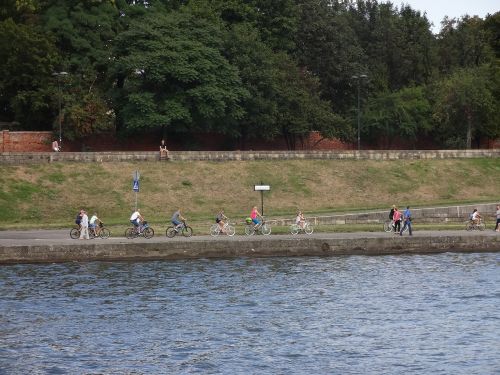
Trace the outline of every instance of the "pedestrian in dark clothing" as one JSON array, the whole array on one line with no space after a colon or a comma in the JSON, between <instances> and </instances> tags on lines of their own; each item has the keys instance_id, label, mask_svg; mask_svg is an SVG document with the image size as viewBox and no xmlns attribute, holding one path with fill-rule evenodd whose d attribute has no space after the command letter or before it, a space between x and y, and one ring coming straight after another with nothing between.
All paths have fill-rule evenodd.
<instances>
[{"instance_id":1,"label":"pedestrian in dark clothing","mask_svg":"<svg viewBox=\"0 0 500 375\"><path fill-rule=\"evenodd\" d=\"M412 232L411 219L412 221L411 212L408 205L403 215L404 219L404 223L403 227L400 231L400 236L402 236L402 234L406 228L407 226L408 228L410 237L411 235L412 237Z\"/></svg>"}]
</instances>

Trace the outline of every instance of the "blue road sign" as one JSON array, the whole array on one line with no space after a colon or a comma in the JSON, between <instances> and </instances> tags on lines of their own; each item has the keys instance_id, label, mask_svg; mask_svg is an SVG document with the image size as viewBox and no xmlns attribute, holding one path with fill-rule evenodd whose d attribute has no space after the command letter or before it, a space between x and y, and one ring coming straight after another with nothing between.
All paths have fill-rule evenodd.
<instances>
[{"instance_id":1,"label":"blue road sign","mask_svg":"<svg viewBox=\"0 0 500 375\"><path fill-rule=\"evenodd\" d=\"M134 180L133 183L133 191L138 192L139 192L139 180Z\"/></svg>"}]
</instances>

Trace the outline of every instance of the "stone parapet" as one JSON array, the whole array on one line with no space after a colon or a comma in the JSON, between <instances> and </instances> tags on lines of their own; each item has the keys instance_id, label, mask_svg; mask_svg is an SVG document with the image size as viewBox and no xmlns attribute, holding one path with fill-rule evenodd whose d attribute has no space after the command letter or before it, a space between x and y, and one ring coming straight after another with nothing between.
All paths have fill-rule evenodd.
<instances>
[{"instance_id":1,"label":"stone parapet","mask_svg":"<svg viewBox=\"0 0 500 375\"><path fill-rule=\"evenodd\" d=\"M494 158L500 157L500 149L476 149L472 150L364 150L360 151L354 150L319 151L169 151L170 161L194 161L198 160L213 161L274 160L318 159L323 160L393 160L416 159L444 159L489 157ZM59 162L119 162L142 161L160 161L159 152L153 151L138 152L129 151L125 152L4 152L0 152L0 164L25 164Z\"/></svg>"},{"instance_id":2,"label":"stone parapet","mask_svg":"<svg viewBox=\"0 0 500 375\"><path fill-rule=\"evenodd\" d=\"M264 257L368 255L411 254L423 254L449 252L500 252L500 237L492 233L470 234L456 231L455 233L417 233L412 237L405 237L367 233L338 235L319 235L295 237L289 236L277 236L229 238L225 237L214 240L210 238L173 240L169 241L163 240L129 241L111 242L64 241L60 243L46 244L42 243L18 245L0 245L0 263L43 263L85 261L164 260L210 258Z\"/></svg>"}]
</instances>

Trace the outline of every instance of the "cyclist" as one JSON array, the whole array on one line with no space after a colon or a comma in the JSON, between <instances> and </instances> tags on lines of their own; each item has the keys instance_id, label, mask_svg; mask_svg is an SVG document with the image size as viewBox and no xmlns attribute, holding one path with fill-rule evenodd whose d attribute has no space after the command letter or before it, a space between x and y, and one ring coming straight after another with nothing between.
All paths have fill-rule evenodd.
<instances>
[{"instance_id":1,"label":"cyclist","mask_svg":"<svg viewBox=\"0 0 500 375\"><path fill-rule=\"evenodd\" d=\"M470 218L473 224L477 225L480 222L481 216L478 211L477 209L474 209L472 214L471 214Z\"/></svg>"},{"instance_id":2,"label":"cyclist","mask_svg":"<svg viewBox=\"0 0 500 375\"><path fill-rule=\"evenodd\" d=\"M224 209L221 209L217 215L215 220L216 222L219 226L221 233L224 233L224 226L225 224L224 220L225 220L229 219L224 215Z\"/></svg>"},{"instance_id":3,"label":"cyclist","mask_svg":"<svg viewBox=\"0 0 500 375\"><path fill-rule=\"evenodd\" d=\"M177 232L179 228L182 227L182 221L183 221L187 220L182 216L180 207L178 210L174 212L174 213L171 219L172 224L174 224L174 228Z\"/></svg>"},{"instance_id":4,"label":"cyclist","mask_svg":"<svg viewBox=\"0 0 500 375\"><path fill-rule=\"evenodd\" d=\"M96 213L94 213L89 222L89 227L92 232L93 230L93 232L96 237L98 233L97 228L97 224L101 223L101 220L98 218Z\"/></svg>"},{"instance_id":5,"label":"cyclist","mask_svg":"<svg viewBox=\"0 0 500 375\"><path fill-rule=\"evenodd\" d=\"M254 223L254 229L257 229L261 222L259 219L260 217L262 220L262 216L258 211L256 206L254 206L251 212L250 217L251 218L253 223Z\"/></svg>"},{"instance_id":6,"label":"cyclist","mask_svg":"<svg viewBox=\"0 0 500 375\"><path fill-rule=\"evenodd\" d=\"M305 218L302 212L302 211L299 210L297 213L296 220L296 225L297 225L302 229L304 229L305 223Z\"/></svg>"},{"instance_id":7,"label":"cyclist","mask_svg":"<svg viewBox=\"0 0 500 375\"><path fill-rule=\"evenodd\" d=\"M141 214L140 213L140 209L138 209L131 215L130 220L130 221L134 226L135 230L139 233L141 232L141 225L144 220Z\"/></svg>"}]
</instances>

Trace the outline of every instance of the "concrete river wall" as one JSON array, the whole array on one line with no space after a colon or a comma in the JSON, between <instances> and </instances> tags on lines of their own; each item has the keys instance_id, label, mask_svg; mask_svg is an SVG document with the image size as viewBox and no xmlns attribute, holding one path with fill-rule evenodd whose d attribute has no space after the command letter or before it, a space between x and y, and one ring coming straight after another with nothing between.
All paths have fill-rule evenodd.
<instances>
[{"instance_id":1,"label":"concrete river wall","mask_svg":"<svg viewBox=\"0 0 500 375\"><path fill-rule=\"evenodd\" d=\"M416 232L412 237L381 233L361 233L300 235L296 237L289 235L238 237L195 237L187 239L177 239L156 238L149 240L140 239L136 240L116 239L85 241L71 240L47 241L3 241L0 245L0 263L41 263L83 261L171 260L178 259L297 256L383 255L396 254L459 252L500 252L500 237L495 231L475 232L456 231L428 232Z\"/></svg>"}]
</instances>

